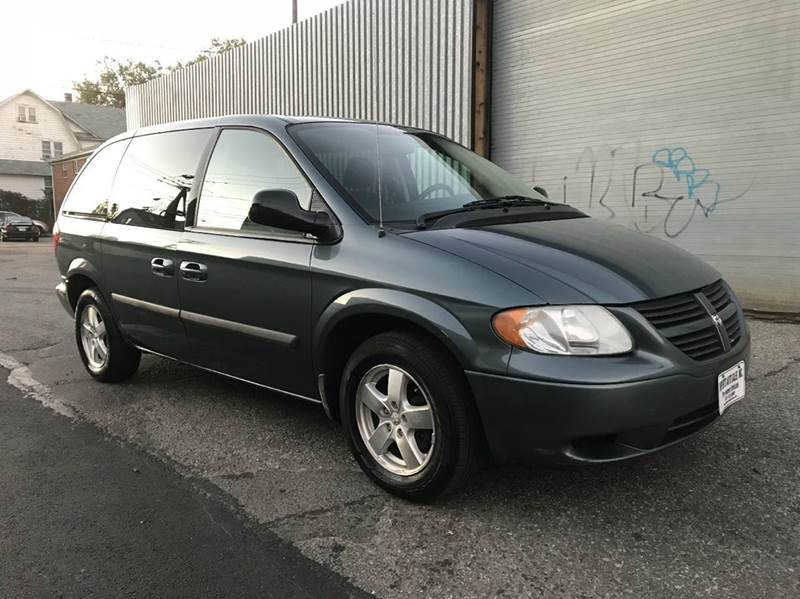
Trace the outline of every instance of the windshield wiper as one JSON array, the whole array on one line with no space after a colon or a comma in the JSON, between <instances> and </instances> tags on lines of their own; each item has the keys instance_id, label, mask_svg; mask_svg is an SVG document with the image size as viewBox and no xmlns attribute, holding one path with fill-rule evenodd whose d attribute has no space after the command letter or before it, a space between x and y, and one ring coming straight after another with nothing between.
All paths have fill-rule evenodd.
<instances>
[{"instance_id":1,"label":"windshield wiper","mask_svg":"<svg viewBox=\"0 0 800 599\"><path fill-rule=\"evenodd\" d=\"M483 199L470 202L463 205L464 208L472 207L481 208L489 208L511 206L540 205L550 207L550 202L535 198L519 195L507 195Z\"/></svg>"},{"instance_id":2,"label":"windshield wiper","mask_svg":"<svg viewBox=\"0 0 800 599\"><path fill-rule=\"evenodd\" d=\"M438 219L448 215L474 211L482 209L503 208L522 206L543 206L548 209L552 206L550 202L538 199L520 195L508 195L491 198L487 198L468 202L461 207L452 209L425 213L418 216L416 220L416 225L418 229L424 229L429 221Z\"/></svg>"}]
</instances>

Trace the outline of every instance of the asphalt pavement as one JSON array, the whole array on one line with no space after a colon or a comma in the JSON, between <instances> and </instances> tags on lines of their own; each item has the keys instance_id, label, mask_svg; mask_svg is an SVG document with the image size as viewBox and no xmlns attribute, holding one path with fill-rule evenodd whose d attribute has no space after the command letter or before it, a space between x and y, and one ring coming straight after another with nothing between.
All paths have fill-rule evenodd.
<instances>
[{"instance_id":1,"label":"asphalt pavement","mask_svg":"<svg viewBox=\"0 0 800 599\"><path fill-rule=\"evenodd\" d=\"M800 325L782 322L750 321L754 349L748 369L747 395L715 425L680 446L631 462L575 470L524 466L487 468L463 493L431 506L412 505L384 494L363 476L349 455L343 434L318 407L149 355L131 381L117 385L96 384L85 374L75 350L71 323L53 294L57 273L49 244L0 244L0 356L0 458L0 596L14 596L13 589L51 590L42 573L62 581L63 596L88 596L97 583L98 596L200 594L240 597L262 585L299 584L295 592L330 597L315 584L327 584L344 594L362 590L383 597L800 597ZM93 569L81 585L80 556L90 544ZM235 569L238 561L269 564L263 568ZM230 555L213 570L213 554ZM131 586L110 587L112 580L125 581ZM202 529L202 543L191 535ZM259 580L253 572L271 572Z\"/></svg>"},{"instance_id":2,"label":"asphalt pavement","mask_svg":"<svg viewBox=\"0 0 800 599\"><path fill-rule=\"evenodd\" d=\"M0 518L0 597L256 597L293 598L366 596L326 568L303 556L298 550L267 529L242 517L236 510L228 510L219 490L181 477L167 464L151 458L136 448L107 437L92 424L59 416L24 396L20 390L7 383L8 371L0 368Z\"/></svg>"}]
</instances>

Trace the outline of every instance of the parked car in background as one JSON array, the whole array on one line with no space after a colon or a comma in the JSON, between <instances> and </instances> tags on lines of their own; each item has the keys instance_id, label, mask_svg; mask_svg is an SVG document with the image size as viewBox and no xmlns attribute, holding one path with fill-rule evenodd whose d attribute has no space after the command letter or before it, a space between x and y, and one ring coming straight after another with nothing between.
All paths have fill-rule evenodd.
<instances>
[{"instance_id":1,"label":"parked car in background","mask_svg":"<svg viewBox=\"0 0 800 599\"><path fill-rule=\"evenodd\" d=\"M39 231L39 236L44 236L50 233L50 228L47 223L36 219L31 219L33 223ZM0 211L0 222L6 217L13 216L25 216L14 212L8 211Z\"/></svg>"},{"instance_id":2,"label":"parked car in background","mask_svg":"<svg viewBox=\"0 0 800 599\"><path fill-rule=\"evenodd\" d=\"M30 218L17 215L4 217L0 226L0 241L21 240L29 240L38 242L40 235L39 230Z\"/></svg>"},{"instance_id":3,"label":"parked car in background","mask_svg":"<svg viewBox=\"0 0 800 599\"><path fill-rule=\"evenodd\" d=\"M409 500L426 501L460 486L476 465L485 443L497 461L543 460L574 464L613 462L661 450L704 429L743 396L750 340L744 316L733 291L713 268L674 245L595 219L568 205L551 202L530 186L457 143L429 131L371 123L263 116L232 116L158 126L124 134L105 143L88 162L66 196L55 234L56 258L62 277L56 292L73 319L78 352L89 374L101 382L122 381L137 371L142 351L172 358L322 405L331 418L343 423L354 457L367 475L386 490Z\"/></svg>"},{"instance_id":4,"label":"parked car in background","mask_svg":"<svg viewBox=\"0 0 800 599\"><path fill-rule=\"evenodd\" d=\"M50 234L50 229L47 223L43 221L36 219L31 219L32 221L39 231L40 236L45 236Z\"/></svg>"}]
</instances>

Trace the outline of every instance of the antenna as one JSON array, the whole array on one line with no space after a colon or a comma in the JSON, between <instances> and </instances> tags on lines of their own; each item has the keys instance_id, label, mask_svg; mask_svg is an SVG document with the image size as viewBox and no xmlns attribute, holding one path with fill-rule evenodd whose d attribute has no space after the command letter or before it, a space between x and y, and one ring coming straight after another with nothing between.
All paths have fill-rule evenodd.
<instances>
[{"instance_id":1,"label":"antenna","mask_svg":"<svg viewBox=\"0 0 800 599\"><path fill-rule=\"evenodd\" d=\"M382 193L382 173L381 162L380 141L379 137L380 135L378 121L375 122L376 138L377 170L377 184L379 207L379 237L385 237L385 230L383 224Z\"/></svg>"}]
</instances>

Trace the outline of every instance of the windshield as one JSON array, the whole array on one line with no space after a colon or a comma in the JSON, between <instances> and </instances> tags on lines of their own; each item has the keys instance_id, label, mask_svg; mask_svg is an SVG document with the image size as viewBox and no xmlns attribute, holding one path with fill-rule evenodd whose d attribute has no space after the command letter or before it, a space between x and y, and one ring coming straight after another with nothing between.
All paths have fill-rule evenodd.
<instances>
[{"instance_id":1,"label":"windshield","mask_svg":"<svg viewBox=\"0 0 800 599\"><path fill-rule=\"evenodd\" d=\"M312 123L292 126L290 130L318 166L367 220L378 221L380 216L378 185L378 170L380 166L380 195L384 222L413 222L423 214L460 208L466 203L501 197L520 196L544 200L531 186L517 179L496 165L454 142L433 133L406 130L390 126L361 123Z\"/></svg>"}]
</instances>

